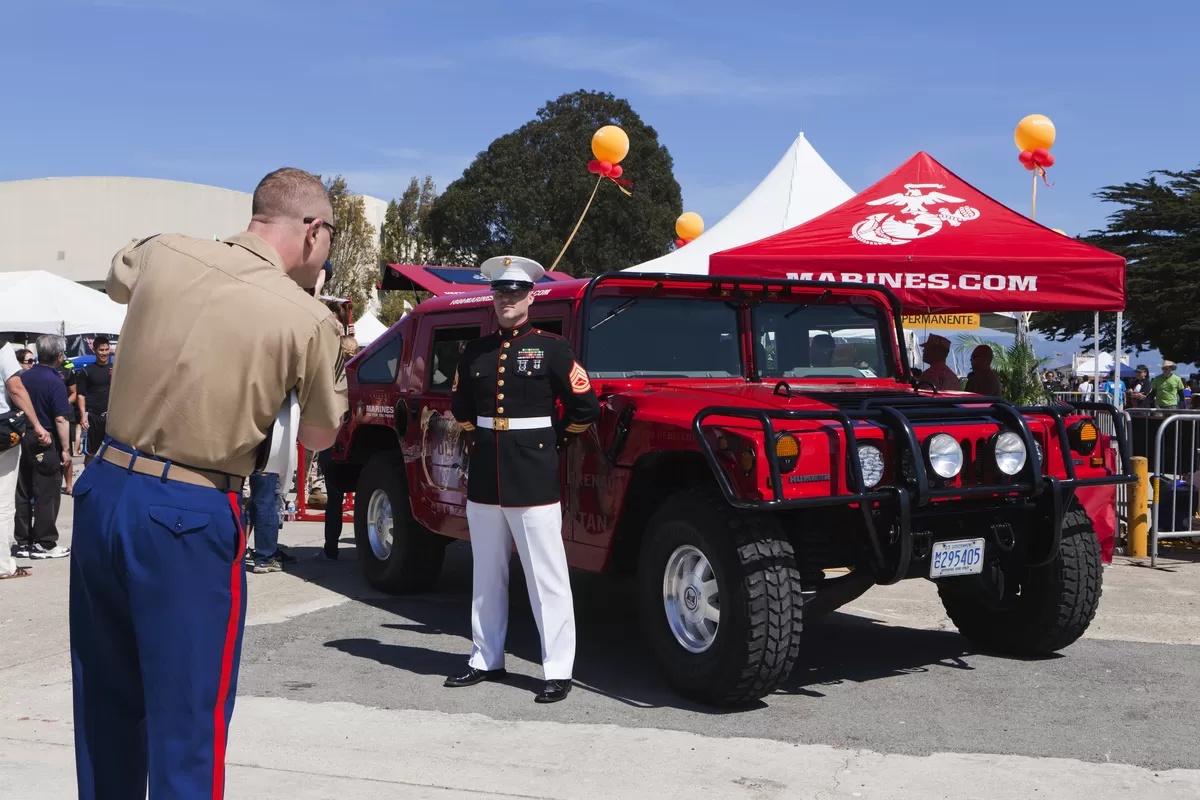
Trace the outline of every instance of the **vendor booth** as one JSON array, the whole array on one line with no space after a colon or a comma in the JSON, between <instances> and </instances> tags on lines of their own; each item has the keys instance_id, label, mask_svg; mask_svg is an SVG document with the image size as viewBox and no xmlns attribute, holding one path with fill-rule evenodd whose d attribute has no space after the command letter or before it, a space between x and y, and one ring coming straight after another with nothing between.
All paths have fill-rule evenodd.
<instances>
[{"instance_id":1,"label":"vendor booth","mask_svg":"<svg viewBox=\"0 0 1200 800\"><path fill-rule=\"evenodd\" d=\"M993 200L922 152L858 195L806 223L761 240L711 255L708 271L722 275L777 275L781 278L879 283L893 290L910 314L1056 310L1121 311L1124 307L1125 259L1058 233Z\"/></svg>"},{"instance_id":2,"label":"vendor booth","mask_svg":"<svg viewBox=\"0 0 1200 800\"><path fill-rule=\"evenodd\" d=\"M907 314L1024 312L1042 310L1123 311L1126 263L1121 257L1053 231L983 194L922 151L877 183L829 211L805 223L762 240L711 255L708 270L717 275L777 276L782 279L880 283L895 292ZM1111 559L1116 531L1115 486L1080 490L1080 498L1095 524L1106 561Z\"/></svg>"}]
</instances>

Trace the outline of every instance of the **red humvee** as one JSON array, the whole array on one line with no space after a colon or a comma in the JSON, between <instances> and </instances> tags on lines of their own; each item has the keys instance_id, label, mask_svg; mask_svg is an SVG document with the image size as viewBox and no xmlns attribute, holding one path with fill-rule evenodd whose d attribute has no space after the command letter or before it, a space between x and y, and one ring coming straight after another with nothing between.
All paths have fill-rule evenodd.
<instances>
[{"instance_id":1,"label":"red humvee","mask_svg":"<svg viewBox=\"0 0 1200 800\"><path fill-rule=\"evenodd\" d=\"M875 285L615 273L588 280L547 280L535 287L533 324L568 337L601 399L601 420L562 454L563 535L569 564L588 571L637 571L644 633L658 663L677 692L712 704L742 704L771 692L787 678L799 653L802 616L829 612L874 586L912 578L933 579L950 618L978 648L1029 655L1057 651L1079 638L1095 614L1101 590L1101 556L1092 524L1074 493L1083 487L1131 482L1123 420L1107 406L1082 403L1020 409L1001 399L935 391L915 377L902 346L900 306L887 289ZM449 541L469 538L465 512L469 441L450 415L450 389L461 347L497 325L487 290L428 299L348 365L352 411L334 449L345 478L356 481L355 534L361 567L371 585L388 592L424 591L434 585ZM1096 424L1101 413L1111 417L1122 469L1106 467L1109 441ZM406 268L413 285L421 285L419 270L437 270L440 280L456 280L446 268ZM460 270L464 282L483 280L472 270Z\"/></svg>"}]
</instances>

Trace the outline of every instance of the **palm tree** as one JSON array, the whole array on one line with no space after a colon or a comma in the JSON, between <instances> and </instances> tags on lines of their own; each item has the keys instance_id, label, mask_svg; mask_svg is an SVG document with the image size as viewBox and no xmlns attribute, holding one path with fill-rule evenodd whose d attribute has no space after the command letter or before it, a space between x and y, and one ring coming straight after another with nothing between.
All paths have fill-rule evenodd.
<instances>
[{"instance_id":1,"label":"palm tree","mask_svg":"<svg viewBox=\"0 0 1200 800\"><path fill-rule=\"evenodd\" d=\"M993 368L999 378L1002 397L1017 405L1034 405L1050 402L1050 394L1044 387L1041 380L1042 368L1052 359L1038 358L1030 341L1017 338L1007 347L974 335L963 335L958 338L955 349L958 354L968 353L979 345L988 345L994 353Z\"/></svg>"}]
</instances>

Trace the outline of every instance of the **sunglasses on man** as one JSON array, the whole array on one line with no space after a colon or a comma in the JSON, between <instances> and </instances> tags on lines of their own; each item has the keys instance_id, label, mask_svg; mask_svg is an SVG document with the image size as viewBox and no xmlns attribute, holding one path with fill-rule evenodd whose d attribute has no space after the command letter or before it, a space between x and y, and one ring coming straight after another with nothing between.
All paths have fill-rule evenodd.
<instances>
[{"instance_id":1,"label":"sunglasses on man","mask_svg":"<svg viewBox=\"0 0 1200 800\"><path fill-rule=\"evenodd\" d=\"M339 232L337 227L331 223L323 220L320 220L322 227L326 228L329 231L331 244L332 244ZM317 217L303 217L303 223L307 225L319 220Z\"/></svg>"}]
</instances>

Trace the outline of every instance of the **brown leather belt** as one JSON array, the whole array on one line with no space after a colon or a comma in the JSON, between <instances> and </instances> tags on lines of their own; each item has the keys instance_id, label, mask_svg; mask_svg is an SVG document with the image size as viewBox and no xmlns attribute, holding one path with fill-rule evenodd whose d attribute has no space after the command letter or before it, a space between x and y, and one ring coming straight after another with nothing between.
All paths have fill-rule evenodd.
<instances>
[{"instance_id":1,"label":"brown leather belt","mask_svg":"<svg viewBox=\"0 0 1200 800\"><path fill-rule=\"evenodd\" d=\"M137 455L136 461L130 453L109 446L104 448L102 459L123 469L130 469L131 462L133 472L156 478L228 492L241 493L244 479L238 476L232 476L219 472L195 469L184 467L142 454Z\"/></svg>"}]
</instances>

